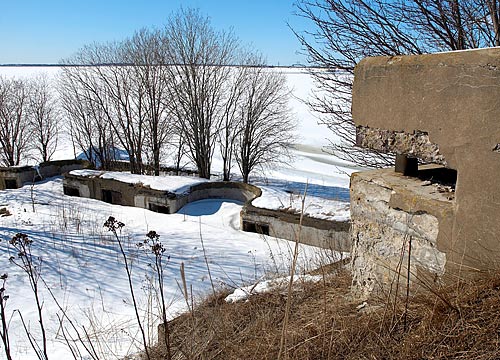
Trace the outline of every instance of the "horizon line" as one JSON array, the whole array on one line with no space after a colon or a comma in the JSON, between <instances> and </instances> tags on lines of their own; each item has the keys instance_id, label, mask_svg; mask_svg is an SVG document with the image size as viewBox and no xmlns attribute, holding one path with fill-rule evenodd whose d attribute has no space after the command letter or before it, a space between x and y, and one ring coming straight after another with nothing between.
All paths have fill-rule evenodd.
<instances>
[{"instance_id":1,"label":"horizon line","mask_svg":"<svg viewBox=\"0 0 500 360\"><path fill-rule=\"evenodd\" d=\"M135 66L135 64L127 63L113 63L91 64L67 64L45 63L8 63L4 64L0 64L0 67L73 67L108 66ZM214 65L217 66L223 66L246 67L251 67L274 68L285 68L324 69L328 69L328 67L322 66L308 65L300 64L296 63L291 65L244 65L240 64L228 65Z\"/></svg>"}]
</instances>

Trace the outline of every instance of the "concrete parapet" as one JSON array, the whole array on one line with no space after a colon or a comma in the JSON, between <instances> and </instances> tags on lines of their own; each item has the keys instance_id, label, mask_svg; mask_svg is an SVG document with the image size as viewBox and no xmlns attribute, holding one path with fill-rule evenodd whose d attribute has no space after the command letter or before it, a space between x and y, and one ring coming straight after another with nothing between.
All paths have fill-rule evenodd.
<instances>
[{"instance_id":1,"label":"concrete parapet","mask_svg":"<svg viewBox=\"0 0 500 360\"><path fill-rule=\"evenodd\" d=\"M376 57L362 60L355 69L352 109L353 119L357 127L359 145L381 151L397 153L419 158L424 161L443 164L448 168L456 170L457 178L453 203L446 205L446 216L437 216L434 204L424 213L433 215L437 220L436 226L439 230L433 245L439 252L446 255L445 271L448 276L466 276L468 272L473 272L498 268L500 251L500 153L500 127L498 123L500 111L500 48L487 49L416 56ZM372 181L365 182L367 175L355 175L351 183L353 237L358 247L368 247L382 236L394 237L395 225L387 225L381 212L360 213L356 195L362 188L368 191L364 184L376 184ZM414 220L416 212L409 210L429 204L430 197L414 187L409 181L386 172L383 177L373 174L383 186L391 191L388 206L390 217L399 206L389 204L398 200L402 205L409 202L413 204L413 208L399 207ZM361 230L360 223L365 219L381 227L376 231ZM383 194L379 192L366 197L371 203L382 203ZM402 183L407 185L402 196ZM388 235L384 229L391 229ZM426 232L433 232L431 227ZM399 182L392 183L397 178Z\"/></svg>"}]
</instances>

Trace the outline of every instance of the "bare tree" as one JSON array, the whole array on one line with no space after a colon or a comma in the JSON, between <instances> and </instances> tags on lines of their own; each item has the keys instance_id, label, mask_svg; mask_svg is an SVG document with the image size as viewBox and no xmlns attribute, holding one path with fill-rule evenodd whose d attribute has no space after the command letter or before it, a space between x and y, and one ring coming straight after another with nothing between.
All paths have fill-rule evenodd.
<instances>
[{"instance_id":1,"label":"bare tree","mask_svg":"<svg viewBox=\"0 0 500 360\"><path fill-rule=\"evenodd\" d=\"M144 159L151 159L155 175L159 175L162 150L176 146L176 160L178 169L184 152L196 166L200 177L210 178L212 158L217 143L221 149L224 165L224 179L229 180L236 143L247 122L259 123L265 117L282 130L288 131L288 127L278 123L279 116L285 113L286 106L282 106L282 113L276 109L285 103L284 81L278 80L279 76L266 76L258 69L262 63L246 63L245 55L240 50L239 40L230 32L218 32L213 29L208 18L201 16L197 10L182 10L170 18L166 26L160 31L140 30L130 38L120 42L102 45L96 44L85 47L70 59L65 61L60 91L65 109L72 119L70 130L75 141L92 153L103 154L109 139L110 126L118 144L128 152L132 173L142 173ZM257 166L271 159L254 153L240 155L247 175ZM268 144L265 154L276 153L283 147L283 140L269 130L268 135L277 144ZM247 90L253 86L256 93L250 94ZM260 101L261 110L256 108L255 101ZM260 131L264 124L259 124L256 131ZM265 86L275 87L274 92ZM238 62L244 66L233 66Z\"/></svg>"},{"instance_id":2,"label":"bare tree","mask_svg":"<svg viewBox=\"0 0 500 360\"><path fill-rule=\"evenodd\" d=\"M97 105L116 135L116 140L128 154L130 163L130 172L135 173L143 173L143 167L142 155L143 155L145 119L146 115L144 96L144 89L138 86L134 76L134 67L122 62L126 59L123 46L117 42L104 45L96 44L84 47L72 58L64 62L66 66L64 76L72 78L75 83L79 83L82 89L91 94L90 100ZM78 66L84 64L88 66Z\"/></svg>"},{"instance_id":3,"label":"bare tree","mask_svg":"<svg viewBox=\"0 0 500 360\"><path fill-rule=\"evenodd\" d=\"M12 166L19 165L21 160L26 157L31 139L31 127L27 116L28 96L28 86L26 80L8 79L0 78L0 134L1 158L3 163L7 166Z\"/></svg>"},{"instance_id":4,"label":"bare tree","mask_svg":"<svg viewBox=\"0 0 500 360\"><path fill-rule=\"evenodd\" d=\"M398 7L404 18L420 36L423 43L428 44L429 51L438 50L457 50L495 46L500 45L498 41L498 4L498 0L414 0L401 3Z\"/></svg>"},{"instance_id":5,"label":"bare tree","mask_svg":"<svg viewBox=\"0 0 500 360\"><path fill-rule=\"evenodd\" d=\"M174 121L173 129L173 139L170 145L174 150L174 165L176 170L176 174L179 175L183 166L181 166L183 159L187 153L186 147L183 134L182 126L177 125L181 122L177 121Z\"/></svg>"},{"instance_id":6,"label":"bare tree","mask_svg":"<svg viewBox=\"0 0 500 360\"><path fill-rule=\"evenodd\" d=\"M235 156L244 181L248 183L250 173L260 166L266 166L283 160L293 142L293 135L296 125L289 111L288 103L290 92L286 85L286 79L284 75L271 69L259 66L249 68L242 101L239 109L240 123L240 129L238 133L238 141Z\"/></svg>"},{"instance_id":7,"label":"bare tree","mask_svg":"<svg viewBox=\"0 0 500 360\"><path fill-rule=\"evenodd\" d=\"M132 38L125 41L123 45L125 49L126 62L134 65L133 70L134 79L138 90L142 95L144 102L145 123L147 131L145 135L146 144L152 155L152 162L155 175L159 175L161 151L172 136L173 128L170 110L169 87L171 85L170 74L165 65L168 60L168 56L165 52L166 48L162 46L163 40L159 31L151 31L146 29L142 29L134 34Z\"/></svg>"},{"instance_id":8,"label":"bare tree","mask_svg":"<svg viewBox=\"0 0 500 360\"><path fill-rule=\"evenodd\" d=\"M105 115L109 120L112 127L122 148L125 149L129 157L130 167L130 172L138 174L143 173L143 150L145 139L145 119L146 113L144 95L145 97L144 89L138 86L134 78L134 68L131 66L124 66L119 62L123 59L120 53L120 49L116 55L111 49L111 59L107 60L108 66L94 66L92 69L99 80L102 90L99 94L99 99L103 107Z\"/></svg>"},{"instance_id":9,"label":"bare tree","mask_svg":"<svg viewBox=\"0 0 500 360\"><path fill-rule=\"evenodd\" d=\"M98 101L95 100L93 93L85 88L74 74L74 70L69 67L64 67L58 83L59 96L61 106L68 120L66 126L74 144L76 144L93 166L107 170L111 169L115 156L114 140L110 125ZM85 69L79 69L80 72Z\"/></svg>"},{"instance_id":10,"label":"bare tree","mask_svg":"<svg viewBox=\"0 0 500 360\"><path fill-rule=\"evenodd\" d=\"M392 164L392 156L370 152L355 147L355 128L350 114L352 84L354 67L358 61L367 56L417 54L440 51L492 46L498 45L498 21L499 15L498 0L344 0L299 0L296 4L297 14L310 20L315 28L311 31L295 32L307 55L310 64L324 69L311 71L319 89L309 101L311 108L317 112L320 122L328 126L336 138L327 150L342 158L364 166L377 167Z\"/></svg>"},{"instance_id":11,"label":"bare tree","mask_svg":"<svg viewBox=\"0 0 500 360\"><path fill-rule=\"evenodd\" d=\"M33 145L39 154L41 161L45 162L50 160L56 150L59 130L59 120L58 105L50 87L46 76L42 75L31 80L29 88L28 114L33 136Z\"/></svg>"},{"instance_id":12,"label":"bare tree","mask_svg":"<svg viewBox=\"0 0 500 360\"><path fill-rule=\"evenodd\" d=\"M208 18L201 16L197 10L182 10L170 18L164 32L164 45L169 56L169 64L168 69L172 82L170 98L173 99L173 113L176 117L182 129L183 138L189 150L189 156L196 165L200 177L210 178L212 158L216 139L221 123L226 85L230 78L231 70L227 65L234 65L234 56L238 43L237 39L230 33L214 31Z\"/></svg>"},{"instance_id":13,"label":"bare tree","mask_svg":"<svg viewBox=\"0 0 500 360\"><path fill-rule=\"evenodd\" d=\"M495 46L500 46L500 1L496 0L477 0L480 6L486 4L485 15L480 22L483 26L484 32L485 37L489 39L489 43ZM490 21L487 20L489 16Z\"/></svg>"},{"instance_id":14,"label":"bare tree","mask_svg":"<svg viewBox=\"0 0 500 360\"><path fill-rule=\"evenodd\" d=\"M239 113L240 107L248 77L249 67L242 62L242 66L233 67L224 96L221 127L218 136L218 144L220 149L223 162L223 181L229 181L231 178L231 172L235 148L238 135L241 130L241 117Z\"/></svg>"}]
</instances>

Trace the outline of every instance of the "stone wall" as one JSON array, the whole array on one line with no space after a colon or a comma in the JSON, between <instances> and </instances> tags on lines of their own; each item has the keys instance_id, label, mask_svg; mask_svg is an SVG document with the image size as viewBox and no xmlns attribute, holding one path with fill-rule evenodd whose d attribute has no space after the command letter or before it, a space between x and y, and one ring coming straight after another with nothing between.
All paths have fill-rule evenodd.
<instances>
[{"instance_id":1,"label":"stone wall","mask_svg":"<svg viewBox=\"0 0 500 360\"><path fill-rule=\"evenodd\" d=\"M395 172L391 169L386 169L354 173L351 178L351 187L352 247L351 254L354 288L360 297L367 297L375 288L392 284L397 281L406 282L408 266L411 272L411 281L418 275L433 280L442 276L445 272L446 254L439 249L438 240L439 232L449 232L455 212L455 199L449 199L447 194L439 191L438 185L429 184L428 181L410 178Z\"/></svg>"}]
</instances>

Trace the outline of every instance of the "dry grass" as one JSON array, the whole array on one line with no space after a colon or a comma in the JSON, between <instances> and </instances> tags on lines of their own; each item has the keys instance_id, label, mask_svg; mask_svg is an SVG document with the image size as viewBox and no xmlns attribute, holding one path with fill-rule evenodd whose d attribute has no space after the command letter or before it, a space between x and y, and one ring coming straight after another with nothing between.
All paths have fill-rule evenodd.
<instances>
[{"instance_id":1,"label":"dry grass","mask_svg":"<svg viewBox=\"0 0 500 360\"><path fill-rule=\"evenodd\" d=\"M334 275L325 276L323 283L313 284L304 284L301 290L293 293L287 337L287 350L285 358L294 359L500 359L500 274L486 275L477 281L461 282L437 291L414 294L408 305L406 332L402 321L405 308L405 299L399 299L394 306L394 301L371 301L363 310L357 310L358 302L353 302L349 295L350 277L346 270ZM224 302L225 292L208 298L195 309L193 316L186 314L171 322L173 358L178 359L277 359L286 301L285 295L277 293L253 296L246 302L228 304ZM157 359L162 358L160 348L155 348Z\"/></svg>"}]
</instances>

